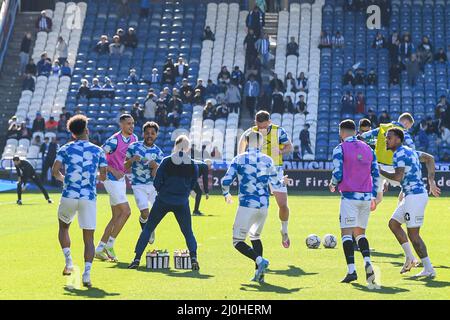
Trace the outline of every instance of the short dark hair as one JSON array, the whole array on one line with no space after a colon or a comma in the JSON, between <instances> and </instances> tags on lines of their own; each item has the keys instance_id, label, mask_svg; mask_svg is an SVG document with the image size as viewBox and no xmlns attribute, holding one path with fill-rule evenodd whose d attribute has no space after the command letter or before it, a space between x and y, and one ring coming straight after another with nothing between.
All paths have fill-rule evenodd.
<instances>
[{"instance_id":1,"label":"short dark hair","mask_svg":"<svg viewBox=\"0 0 450 320\"><path fill-rule=\"evenodd\" d=\"M397 136L401 141L403 144L404 138L404 133L402 129L398 128L392 128L388 130L387 133L391 132Z\"/></svg>"},{"instance_id":2,"label":"short dark hair","mask_svg":"<svg viewBox=\"0 0 450 320\"><path fill-rule=\"evenodd\" d=\"M350 119L346 119L342 121L341 121L339 125L339 127L340 129L356 131L356 126L354 121Z\"/></svg>"},{"instance_id":3,"label":"short dark hair","mask_svg":"<svg viewBox=\"0 0 450 320\"><path fill-rule=\"evenodd\" d=\"M12 160L15 161L19 161L20 160L19 156L14 156Z\"/></svg>"},{"instance_id":4,"label":"short dark hair","mask_svg":"<svg viewBox=\"0 0 450 320\"><path fill-rule=\"evenodd\" d=\"M414 124L414 119L410 113L404 113L400 115L398 121L399 119L399 123L400 122L404 120L406 120L413 124Z\"/></svg>"},{"instance_id":5,"label":"short dark hair","mask_svg":"<svg viewBox=\"0 0 450 320\"><path fill-rule=\"evenodd\" d=\"M256 121L257 122L261 123L262 122L269 121L270 119L270 114L266 111L262 110L257 112L255 117Z\"/></svg>"},{"instance_id":6,"label":"short dark hair","mask_svg":"<svg viewBox=\"0 0 450 320\"><path fill-rule=\"evenodd\" d=\"M363 118L359 120L359 127L371 127L371 122L370 120L366 118Z\"/></svg>"},{"instance_id":7,"label":"short dark hair","mask_svg":"<svg viewBox=\"0 0 450 320\"><path fill-rule=\"evenodd\" d=\"M79 114L81 115L76 115L70 118L67 123L67 128L73 135L78 136L82 134L85 130L87 128L88 118L84 115Z\"/></svg>"},{"instance_id":8,"label":"short dark hair","mask_svg":"<svg viewBox=\"0 0 450 320\"><path fill-rule=\"evenodd\" d=\"M126 120L131 118L132 120L132 118L131 114L125 113L126 114L122 114L119 119L120 121L120 122L124 120Z\"/></svg>"},{"instance_id":9,"label":"short dark hair","mask_svg":"<svg viewBox=\"0 0 450 320\"><path fill-rule=\"evenodd\" d=\"M144 133L147 128L153 128L156 132L157 134L159 130L159 126L156 122L150 121L149 121L147 122L143 125L143 131Z\"/></svg>"}]
</instances>

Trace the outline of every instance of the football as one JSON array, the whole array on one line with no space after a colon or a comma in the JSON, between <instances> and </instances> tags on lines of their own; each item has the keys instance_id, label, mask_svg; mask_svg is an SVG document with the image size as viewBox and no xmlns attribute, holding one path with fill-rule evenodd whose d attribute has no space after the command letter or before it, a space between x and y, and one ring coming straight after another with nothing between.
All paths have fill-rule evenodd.
<instances>
[{"instance_id":1,"label":"football","mask_svg":"<svg viewBox=\"0 0 450 320\"><path fill-rule=\"evenodd\" d=\"M337 239L334 235L330 234L326 234L323 239L323 246L326 248L335 248L337 244Z\"/></svg>"},{"instance_id":2,"label":"football","mask_svg":"<svg viewBox=\"0 0 450 320\"><path fill-rule=\"evenodd\" d=\"M306 239L306 243L307 247L311 249L315 249L319 248L320 244L321 244L321 240L317 235L313 234L310 234Z\"/></svg>"}]
</instances>

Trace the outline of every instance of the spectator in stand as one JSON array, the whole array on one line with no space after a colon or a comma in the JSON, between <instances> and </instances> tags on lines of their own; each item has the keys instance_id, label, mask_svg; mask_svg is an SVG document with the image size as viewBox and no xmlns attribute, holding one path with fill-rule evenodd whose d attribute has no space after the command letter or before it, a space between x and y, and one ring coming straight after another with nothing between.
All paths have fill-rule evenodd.
<instances>
[{"instance_id":1,"label":"spectator in stand","mask_svg":"<svg viewBox=\"0 0 450 320\"><path fill-rule=\"evenodd\" d=\"M100 99L102 96L102 88L100 85L98 78L93 78L93 82L91 87L90 88L90 94L89 99L93 98Z\"/></svg>"},{"instance_id":2,"label":"spectator in stand","mask_svg":"<svg viewBox=\"0 0 450 320\"><path fill-rule=\"evenodd\" d=\"M217 83L219 84L225 80L223 79L230 79L231 77L231 75L226 66L222 66L220 71L217 77Z\"/></svg>"},{"instance_id":3,"label":"spectator in stand","mask_svg":"<svg viewBox=\"0 0 450 320\"><path fill-rule=\"evenodd\" d=\"M332 47L332 43L329 36L326 31L322 30L320 36L318 48L320 49L325 48L330 48Z\"/></svg>"},{"instance_id":4,"label":"spectator in stand","mask_svg":"<svg viewBox=\"0 0 450 320\"><path fill-rule=\"evenodd\" d=\"M291 41L287 44L286 51L286 56L292 55L299 56L299 47L295 40L295 37L291 37L290 40Z\"/></svg>"},{"instance_id":5,"label":"spectator in stand","mask_svg":"<svg viewBox=\"0 0 450 320\"><path fill-rule=\"evenodd\" d=\"M296 84L296 88L298 91L307 93L308 91L308 80L305 76L304 72L300 72L299 76L297 79Z\"/></svg>"},{"instance_id":6,"label":"spectator in stand","mask_svg":"<svg viewBox=\"0 0 450 320\"><path fill-rule=\"evenodd\" d=\"M354 100L354 98L350 91L346 91L346 92L341 99L341 115L347 114L351 114L353 115L355 111Z\"/></svg>"},{"instance_id":7,"label":"spectator in stand","mask_svg":"<svg viewBox=\"0 0 450 320\"><path fill-rule=\"evenodd\" d=\"M139 78L136 73L136 71L133 67L132 69L130 69L128 77L125 79L125 83L127 84L131 84L136 85L139 83Z\"/></svg>"},{"instance_id":8,"label":"spectator in stand","mask_svg":"<svg viewBox=\"0 0 450 320\"><path fill-rule=\"evenodd\" d=\"M295 109L295 113L299 113L304 115L306 117L309 113L307 110L307 105L304 99L305 99L305 97L304 95L300 95L299 97L299 101L297 101Z\"/></svg>"},{"instance_id":9,"label":"spectator in stand","mask_svg":"<svg viewBox=\"0 0 450 320\"><path fill-rule=\"evenodd\" d=\"M240 89L244 83L244 73L240 70L239 66L235 65L234 69L231 74L231 79Z\"/></svg>"},{"instance_id":10,"label":"spectator in stand","mask_svg":"<svg viewBox=\"0 0 450 320\"><path fill-rule=\"evenodd\" d=\"M337 31L335 35L334 37L333 35L332 42L333 48L343 48L345 44L345 42L344 38L341 34L340 31Z\"/></svg>"},{"instance_id":11,"label":"spectator in stand","mask_svg":"<svg viewBox=\"0 0 450 320\"><path fill-rule=\"evenodd\" d=\"M172 127L178 128L179 127L180 119L180 113L176 110L178 109L174 109L173 111L168 114L167 119L168 117L168 122L169 126L174 126Z\"/></svg>"},{"instance_id":12,"label":"spectator in stand","mask_svg":"<svg viewBox=\"0 0 450 320\"><path fill-rule=\"evenodd\" d=\"M277 74L275 73L273 73L273 78L270 80L269 85L272 93L275 89L275 87L279 91L283 93L285 92L285 88L282 80L278 78Z\"/></svg>"},{"instance_id":13,"label":"spectator in stand","mask_svg":"<svg viewBox=\"0 0 450 320\"><path fill-rule=\"evenodd\" d=\"M215 41L215 36L210 27L211 26L206 26L206 27L203 32L202 38L201 39L202 41L207 40Z\"/></svg>"},{"instance_id":14,"label":"spectator in stand","mask_svg":"<svg viewBox=\"0 0 450 320\"><path fill-rule=\"evenodd\" d=\"M157 68L153 68L152 70L152 74L150 75L148 83L151 84L159 84L161 81Z\"/></svg>"},{"instance_id":15,"label":"spectator in stand","mask_svg":"<svg viewBox=\"0 0 450 320\"><path fill-rule=\"evenodd\" d=\"M246 20L246 25L248 29L252 29L254 32L256 37L259 38L261 31L264 26L265 22L264 19L264 15L256 5L252 8L254 9L248 13Z\"/></svg>"},{"instance_id":16,"label":"spectator in stand","mask_svg":"<svg viewBox=\"0 0 450 320\"><path fill-rule=\"evenodd\" d=\"M158 107L156 111L155 117L156 122L161 126L167 126L169 125L168 118L168 113L166 108L164 107ZM159 103L158 104L159 106Z\"/></svg>"},{"instance_id":17,"label":"spectator in stand","mask_svg":"<svg viewBox=\"0 0 450 320\"><path fill-rule=\"evenodd\" d=\"M203 79L199 78L197 80L197 84L194 88L194 95L197 89L200 90L200 94L202 98L203 99L205 100L206 93L206 89L203 84ZM203 102L202 105L204 104Z\"/></svg>"},{"instance_id":18,"label":"spectator in stand","mask_svg":"<svg viewBox=\"0 0 450 320\"><path fill-rule=\"evenodd\" d=\"M310 126L307 122L304 126L304 127L303 131L302 129L299 136L301 145L301 152L302 158L304 157L305 153L312 154L313 154L311 147L310 135L309 130Z\"/></svg>"},{"instance_id":19,"label":"spectator in stand","mask_svg":"<svg viewBox=\"0 0 450 320\"><path fill-rule=\"evenodd\" d=\"M215 113L216 113L213 105L211 101L207 101L203 111L203 120L209 119L211 120L215 120Z\"/></svg>"},{"instance_id":20,"label":"spectator in stand","mask_svg":"<svg viewBox=\"0 0 450 320\"><path fill-rule=\"evenodd\" d=\"M362 92L358 92L355 100L356 104L356 113L359 114L364 114L365 112L365 98Z\"/></svg>"},{"instance_id":21,"label":"spectator in stand","mask_svg":"<svg viewBox=\"0 0 450 320\"><path fill-rule=\"evenodd\" d=\"M115 95L115 88L112 83L110 79L107 77L105 77L105 83L102 88L101 91L101 98L103 98L114 99Z\"/></svg>"},{"instance_id":22,"label":"spectator in stand","mask_svg":"<svg viewBox=\"0 0 450 320\"><path fill-rule=\"evenodd\" d=\"M433 48L431 43L428 37L424 36L420 45L418 46L417 51L417 57L419 62L421 66L422 72L424 69L424 65L433 62Z\"/></svg>"},{"instance_id":23,"label":"spectator in stand","mask_svg":"<svg viewBox=\"0 0 450 320\"><path fill-rule=\"evenodd\" d=\"M109 46L109 52L111 56L121 56L123 53L124 49L124 45L122 43L121 45L120 39L118 35L116 35L113 37L113 41Z\"/></svg>"},{"instance_id":24,"label":"spectator in stand","mask_svg":"<svg viewBox=\"0 0 450 320\"><path fill-rule=\"evenodd\" d=\"M225 100L227 103L230 110L230 112L238 113L241 106L241 94L239 89L235 83L231 82L228 86L227 90L225 94Z\"/></svg>"},{"instance_id":25,"label":"spectator in stand","mask_svg":"<svg viewBox=\"0 0 450 320\"><path fill-rule=\"evenodd\" d=\"M162 91L160 92L159 99L163 100L164 104L167 104L170 100L172 97L172 96L168 87L164 87Z\"/></svg>"},{"instance_id":26,"label":"spectator in stand","mask_svg":"<svg viewBox=\"0 0 450 320\"><path fill-rule=\"evenodd\" d=\"M219 89L217 85L210 79L208 79L205 93L205 97L206 99L214 97L214 99L219 92Z\"/></svg>"},{"instance_id":27,"label":"spectator in stand","mask_svg":"<svg viewBox=\"0 0 450 320\"><path fill-rule=\"evenodd\" d=\"M255 80L255 75L251 74L244 88L244 96L246 99L246 105L249 110L250 114L250 117L253 118L255 113L256 104L256 100L260 93L260 87L259 83Z\"/></svg>"},{"instance_id":28,"label":"spectator in stand","mask_svg":"<svg viewBox=\"0 0 450 320\"><path fill-rule=\"evenodd\" d=\"M379 32L378 31L372 43L372 48L377 49L382 49L386 47L386 44L384 36Z\"/></svg>"},{"instance_id":29,"label":"spectator in stand","mask_svg":"<svg viewBox=\"0 0 450 320\"><path fill-rule=\"evenodd\" d=\"M58 40L56 47L57 54L59 63L61 66L64 65L67 60L68 56L68 45L62 36L60 36L59 35Z\"/></svg>"},{"instance_id":30,"label":"spectator in stand","mask_svg":"<svg viewBox=\"0 0 450 320\"><path fill-rule=\"evenodd\" d=\"M365 83L365 75L363 70L361 69L357 69L356 72L355 76L354 81L353 80L354 85L364 85Z\"/></svg>"},{"instance_id":31,"label":"spectator in stand","mask_svg":"<svg viewBox=\"0 0 450 320\"><path fill-rule=\"evenodd\" d=\"M180 97L183 103L183 104L190 103L191 103L194 93L193 88L188 82L188 79L184 78L182 81L182 85L180 88Z\"/></svg>"},{"instance_id":32,"label":"spectator in stand","mask_svg":"<svg viewBox=\"0 0 450 320\"><path fill-rule=\"evenodd\" d=\"M250 63L257 57L257 53L255 44L257 40L257 38L255 34L253 29L249 28L246 36L244 40L245 55L246 65Z\"/></svg>"},{"instance_id":33,"label":"spectator in stand","mask_svg":"<svg viewBox=\"0 0 450 320\"><path fill-rule=\"evenodd\" d=\"M7 138L10 139L10 138L15 139L19 139L20 131L20 127L15 119L14 121L10 123L8 129L7 134Z\"/></svg>"},{"instance_id":34,"label":"spectator in stand","mask_svg":"<svg viewBox=\"0 0 450 320\"><path fill-rule=\"evenodd\" d=\"M392 85L396 85L400 84L401 79L401 75L402 69L400 62L396 61L391 66L389 70L389 83Z\"/></svg>"},{"instance_id":35,"label":"spectator in stand","mask_svg":"<svg viewBox=\"0 0 450 320\"><path fill-rule=\"evenodd\" d=\"M295 145L297 146L294 146L294 148L292 156L292 160L296 161L300 161L301 159L301 154L299 146Z\"/></svg>"},{"instance_id":36,"label":"spectator in stand","mask_svg":"<svg viewBox=\"0 0 450 320\"><path fill-rule=\"evenodd\" d=\"M41 147L42 143L43 143L41 139L41 136L40 135L36 135L36 137L35 135L31 142L31 145Z\"/></svg>"},{"instance_id":37,"label":"spectator in stand","mask_svg":"<svg viewBox=\"0 0 450 320\"><path fill-rule=\"evenodd\" d=\"M63 66L61 67L60 72L60 76L66 76L71 77L72 73L72 71L70 67L69 62L66 60Z\"/></svg>"},{"instance_id":38,"label":"spectator in stand","mask_svg":"<svg viewBox=\"0 0 450 320\"><path fill-rule=\"evenodd\" d=\"M431 116L428 116L426 119L426 130L425 130L427 135L433 135L431 134L439 135L439 130L436 124L433 120Z\"/></svg>"},{"instance_id":39,"label":"spectator in stand","mask_svg":"<svg viewBox=\"0 0 450 320\"><path fill-rule=\"evenodd\" d=\"M183 57L179 57L178 60L178 62L174 64L175 70L175 76L181 78L188 78L189 68L188 64L184 61Z\"/></svg>"},{"instance_id":40,"label":"spectator in stand","mask_svg":"<svg viewBox=\"0 0 450 320\"><path fill-rule=\"evenodd\" d=\"M47 11L43 10L38 18L36 22L36 27L38 30L39 33L41 31L46 32L51 32L52 30L52 19L48 17L47 18L46 12Z\"/></svg>"},{"instance_id":41,"label":"spectator in stand","mask_svg":"<svg viewBox=\"0 0 450 320\"><path fill-rule=\"evenodd\" d=\"M77 99L82 98L89 98L91 95L88 79L82 79L81 81L81 85L78 90L77 95Z\"/></svg>"},{"instance_id":42,"label":"spectator in stand","mask_svg":"<svg viewBox=\"0 0 450 320\"><path fill-rule=\"evenodd\" d=\"M156 96L154 93L150 92L147 96L144 102L144 111L143 116L146 122L147 121L154 121L156 116L156 112L157 106ZM164 106L164 102L162 102L163 107ZM160 101L159 99L158 102Z\"/></svg>"},{"instance_id":43,"label":"spectator in stand","mask_svg":"<svg viewBox=\"0 0 450 320\"><path fill-rule=\"evenodd\" d=\"M295 113L296 110L295 109L292 99L290 95L286 95L285 97L284 104L284 110L291 113Z\"/></svg>"},{"instance_id":44,"label":"spectator in stand","mask_svg":"<svg viewBox=\"0 0 450 320\"><path fill-rule=\"evenodd\" d=\"M28 63L25 67L25 74L31 74L32 76L36 76L37 72L37 66L32 58L30 58Z\"/></svg>"},{"instance_id":45,"label":"spectator in stand","mask_svg":"<svg viewBox=\"0 0 450 320\"><path fill-rule=\"evenodd\" d=\"M57 132L62 133L66 133L67 131L67 120L66 115L65 113L61 113L59 117L59 119L57 128Z\"/></svg>"},{"instance_id":46,"label":"spectator in stand","mask_svg":"<svg viewBox=\"0 0 450 320\"><path fill-rule=\"evenodd\" d=\"M183 105L182 101L179 96L178 91L177 93L176 88L174 88L172 98L168 101L167 105L167 109L170 113L171 112L175 109L181 114L182 113Z\"/></svg>"},{"instance_id":47,"label":"spectator in stand","mask_svg":"<svg viewBox=\"0 0 450 320\"><path fill-rule=\"evenodd\" d=\"M205 104L205 100L201 93L201 90L197 88L198 89L194 89L194 95L192 99L192 104L195 105L203 105Z\"/></svg>"},{"instance_id":48,"label":"spectator in stand","mask_svg":"<svg viewBox=\"0 0 450 320\"><path fill-rule=\"evenodd\" d=\"M449 60L447 60L447 55L444 50L444 48L439 48L439 51L436 53L434 58L435 60L436 61L440 63L445 63Z\"/></svg>"},{"instance_id":49,"label":"spectator in stand","mask_svg":"<svg viewBox=\"0 0 450 320\"><path fill-rule=\"evenodd\" d=\"M136 126L139 126L143 125L144 121L143 111L141 107L139 102L135 102L130 113L134 120Z\"/></svg>"},{"instance_id":50,"label":"spectator in stand","mask_svg":"<svg viewBox=\"0 0 450 320\"><path fill-rule=\"evenodd\" d=\"M61 66L60 65L58 61L54 61L54 63L51 70L51 75L57 77L60 75Z\"/></svg>"},{"instance_id":51,"label":"spectator in stand","mask_svg":"<svg viewBox=\"0 0 450 320\"><path fill-rule=\"evenodd\" d=\"M22 91L29 90L33 92L34 92L35 88L35 81L31 75L30 74L26 74L26 76L23 81L22 86Z\"/></svg>"},{"instance_id":52,"label":"spectator in stand","mask_svg":"<svg viewBox=\"0 0 450 320\"><path fill-rule=\"evenodd\" d=\"M51 70L51 62L48 61L51 60L47 57L47 53L45 52L41 54L41 58L39 62L37 64L37 68L38 76L41 75L49 77Z\"/></svg>"},{"instance_id":53,"label":"spectator in stand","mask_svg":"<svg viewBox=\"0 0 450 320\"><path fill-rule=\"evenodd\" d=\"M138 39L134 28L133 27L129 27L131 28L128 28L128 32L125 35L123 41L124 46L127 47L135 49L138 45Z\"/></svg>"},{"instance_id":54,"label":"spectator in stand","mask_svg":"<svg viewBox=\"0 0 450 320\"><path fill-rule=\"evenodd\" d=\"M415 48L412 42L411 42L409 34L405 34L399 46L399 56L402 62L406 64L406 61L410 59L415 50Z\"/></svg>"},{"instance_id":55,"label":"spectator in stand","mask_svg":"<svg viewBox=\"0 0 450 320\"><path fill-rule=\"evenodd\" d=\"M57 132L58 126L58 121L55 120L53 116L51 116L48 118L50 119L45 122L45 126L46 132Z\"/></svg>"},{"instance_id":56,"label":"spectator in stand","mask_svg":"<svg viewBox=\"0 0 450 320\"><path fill-rule=\"evenodd\" d=\"M446 163L450 163L450 156L448 152L444 152L444 153L441 159L441 162ZM450 142L450 141L448 142L449 144ZM450 135L450 130L449 133Z\"/></svg>"},{"instance_id":57,"label":"spectator in stand","mask_svg":"<svg viewBox=\"0 0 450 320\"><path fill-rule=\"evenodd\" d=\"M429 138L426 132L427 128L427 125L426 120L422 120L419 125L418 138L421 151L423 151L427 152L429 147Z\"/></svg>"},{"instance_id":58,"label":"spectator in stand","mask_svg":"<svg viewBox=\"0 0 450 320\"><path fill-rule=\"evenodd\" d=\"M355 78L351 69L349 69L347 73L343 76L342 85L345 86L353 86L355 83Z\"/></svg>"},{"instance_id":59,"label":"spectator in stand","mask_svg":"<svg viewBox=\"0 0 450 320\"><path fill-rule=\"evenodd\" d=\"M22 39L19 56L20 60L19 72L19 76L23 75L25 72L25 68L29 61L30 50L31 50L32 37L30 32L27 32Z\"/></svg>"},{"instance_id":60,"label":"spectator in stand","mask_svg":"<svg viewBox=\"0 0 450 320\"><path fill-rule=\"evenodd\" d=\"M378 121L379 124L390 123L391 121L391 119L387 111L386 110L382 110L381 114Z\"/></svg>"},{"instance_id":61,"label":"spectator in stand","mask_svg":"<svg viewBox=\"0 0 450 320\"><path fill-rule=\"evenodd\" d=\"M45 120L42 116L40 112L36 112L36 117L33 122L32 131L33 133L38 132L44 132L45 130Z\"/></svg>"},{"instance_id":62,"label":"spectator in stand","mask_svg":"<svg viewBox=\"0 0 450 320\"><path fill-rule=\"evenodd\" d=\"M149 14L150 8L150 0L140 0L140 17L144 19L147 19Z\"/></svg>"},{"instance_id":63,"label":"spectator in stand","mask_svg":"<svg viewBox=\"0 0 450 320\"><path fill-rule=\"evenodd\" d=\"M440 136L441 140L445 143L450 144L450 130L447 128L443 126L440 129ZM449 160L446 160L446 162L450 162ZM447 154L448 156L448 153Z\"/></svg>"},{"instance_id":64,"label":"spectator in stand","mask_svg":"<svg viewBox=\"0 0 450 320\"><path fill-rule=\"evenodd\" d=\"M172 58L167 58L167 59L164 65L163 66L163 70L167 70L167 68L170 68L172 72L172 74L175 74L175 66L173 62Z\"/></svg>"},{"instance_id":65,"label":"spectator in stand","mask_svg":"<svg viewBox=\"0 0 450 320\"><path fill-rule=\"evenodd\" d=\"M271 105L271 109L272 113L278 113L283 114L284 112L284 97L282 92L281 92L276 88L275 88L272 93Z\"/></svg>"},{"instance_id":66,"label":"spectator in stand","mask_svg":"<svg viewBox=\"0 0 450 320\"><path fill-rule=\"evenodd\" d=\"M230 111L228 105L224 102L226 101L222 101L222 103L218 106L217 106L215 114L216 119L227 119L228 115Z\"/></svg>"},{"instance_id":67,"label":"spectator in stand","mask_svg":"<svg viewBox=\"0 0 450 320\"><path fill-rule=\"evenodd\" d=\"M95 51L99 54L109 54L110 52L110 44L107 35L103 35L100 37L100 41L96 44Z\"/></svg>"},{"instance_id":68,"label":"spectator in stand","mask_svg":"<svg viewBox=\"0 0 450 320\"><path fill-rule=\"evenodd\" d=\"M118 36L121 43L123 43L125 39L125 33L123 29L122 28L118 28L115 35L117 35Z\"/></svg>"},{"instance_id":69,"label":"spectator in stand","mask_svg":"<svg viewBox=\"0 0 450 320\"><path fill-rule=\"evenodd\" d=\"M296 80L293 76L291 72L288 72L285 79L284 84L284 86L286 90L286 92L294 92L294 94L297 90L296 91L297 86L296 84Z\"/></svg>"},{"instance_id":70,"label":"spectator in stand","mask_svg":"<svg viewBox=\"0 0 450 320\"><path fill-rule=\"evenodd\" d=\"M28 129L24 120L20 125L19 132L19 138L22 139L30 139L32 135L31 130Z\"/></svg>"},{"instance_id":71,"label":"spectator in stand","mask_svg":"<svg viewBox=\"0 0 450 320\"><path fill-rule=\"evenodd\" d=\"M394 31L390 38L388 45L389 52L391 64L399 61L400 45L401 42L400 41L398 32Z\"/></svg>"},{"instance_id":72,"label":"spectator in stand","mask_svg":"<svg viewBox=\"0 0 450 320\"><path fill-rule=\"evenodd\" d=\"M436 106L435 111L435 118L438 119L442 119L443 116L446 110L450 108L450 104L447 100L446 96L445 95L441 95L439 100Z\"/></svg>"},{"instance_id":73,"label":"spectator in stand","mask_svg":"<svg viewBox=\"0 0 450 320\"><path fill-rule=\"evenodd\" d=\"M406 67L408 83L410 86L414 87L416 84L417 79L420 73L420 64L415 54L412 54L410 60L406 63Z\"/></svg>"},{"instance_id":74,"label":"spectator in stand","mask_svg":"<svg viewBox=\"0 0 450 320\"><path fill-rule=\"evenodd\" d=\"M127 0L120 0L119 5L118 13L120 18L128 18L128 17L131 13L131 11L129 5L129 1Z\"/></svg>"},{"instance_id":75,"label":"spectator in stand","mask_svg":"<svg viewBox=\"0 0 450 320\"><path fill-rule=\"evenodd\" d=\"M226 92L227 88L231 81L229 75L229 73L223 73L219 79L218 77L218 83L219 93L223 94Z\"/></svg>"},{"instance_id":76,"label":"spectator in stand","mask_svg":"<svg viewBox=\"0 0 450 320\"><path fill-rule=\"evenodd\" d=\"M175 83L175 76L172 72L171 68L166 68L164 72L163 73L162 80L162 84L167 84L174 85Z\"/></svg>"},{"instance_id":77,"label":"spectator in stand","mask_svg":"<svg viewBox=\"0 0 450 320\"><path fill-rule=\"evenodd\" d=\"M265 68L268 68L269 61L270 55L270 44L268 35L264 33L261 33L260 37L256 42L255 44L257 51L258 54L261 58L262 63Z\"/></svg>"},{"instance_id":78,"label":"spectator in stand","mask_svg":"<svg viewBox=\"0 0 450 320\"><path fill-rule=\"evenodd\" d=\"M369 86L376 86L378 83L378 79L374 69L372 68L366 78L366 84Z\"/></svg>"}]
</instances>

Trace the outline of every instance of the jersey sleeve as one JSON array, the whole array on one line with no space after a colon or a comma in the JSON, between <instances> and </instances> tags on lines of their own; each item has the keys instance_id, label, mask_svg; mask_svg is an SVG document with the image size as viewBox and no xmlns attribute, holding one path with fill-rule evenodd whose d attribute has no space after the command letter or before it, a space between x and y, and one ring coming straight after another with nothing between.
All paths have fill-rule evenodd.
<instances>
[{"instance_id":1,"label":"jersey sleeve","mask_svg":"<svg viewBox=\"0 0 450 320\"><path fill-rule=\"evenodd\" d=\"M105 143L102 147L106 154L110 154L114 152L116 150L118 143L117 137L111 137L105 141Z\"/></svg>"},{"instance_id":2,"label":"jersey sleeve","mask_svg":"<svg viewBox=\"0 0 450 320\"><path fill-rule=\"evenodd\" d=\"M237 163L237 157L235 157L232 161L225 175L222 179L221 182L223 194L225 196L230 193L229 192L230 186L236 177L237 175L238 164Z\"/></svg>"},{"instance_id":3,"label":"jersey sleeve","mask_svg":"<svg viewBox=\"0 0 450 320\"><path fill-rule=\"evenodd\" d=\"M66 151L67 147L66 146L62 146L57 152L57 154L55 160L56 161L58 161L64 164L66 157L67 153Z\"/></svg>"},{"instance_id":4,"label":"jersey sleeve","mask_svg":"<svg viewBox=\"0 0 450 320\"><path fill-rule=\"evenodd\" d=\"M283 144L284 145L289 143L289 138L285 130L285 129L280 127L278 131L279 133L279 144Z\"/></svg>"},{"instance_id":5,"label":"jersey sleeve","mask_svg":"<svg viewBox=\"0 0 450 320\"><path fill-rule=\"evenodd\" d=\"M404 145L408 146L409 147L414 150L415 150L415 145L414 141L411 136L408 132L404 132Z\"/></svg>"},{"instance_id":6,"label":"jersey sleeve","mask_svg":"<svg viewBox=\"0 0 450 320\"><path fill-rule=\"evenodd\" d=\"M134 153L134 146L135 144L133 143L129 145L126 152L126 158L127 160L133 157Z\"/></svg>"},{"instance_id":7,"label":"jersey sleeve","mask_svg":"<svg viewBox=\"0 0 450 320\"><path fill-rule=\"evenodd\" d=\"M399 150L394 153L393 160L393 167L395 168L399 168L406 167L406 156L404 150Z\"/></svg>"},{"instance_id":8,"label":"jersey sleeve","mask_svg":"<svg viewBox=\"0 0 450 320\"><path fill-rule=\"evenodd\" d=\"M332 160L334 168L332 172L332 183L333 185L337 185L342 179L343 175L343 155L342 148L339 144L333 151Z\"/></svg>"},{"instance_id":9,"label":"jersey sleeve","mask_svg":"<svg viewBox=\"0 0 450 320\"><path fill-rule=\"evenodd\" d=\"M104 150L100 148L99 151L99 166L100 168L105 167L109 166L108 165L106 157Z\"/></svg>"},{"instance_id":10,"label":"jersey sleeve","mask_svg":"<svg viewBox=\"0 0 450 320\"><path fill-rule=\"evenodd\" d=\"M372 140L377 138L379 133L379 128L378 128L371 130L361 134L361 136L365 142L370 142Z\"/></svg>"}]
</instances>

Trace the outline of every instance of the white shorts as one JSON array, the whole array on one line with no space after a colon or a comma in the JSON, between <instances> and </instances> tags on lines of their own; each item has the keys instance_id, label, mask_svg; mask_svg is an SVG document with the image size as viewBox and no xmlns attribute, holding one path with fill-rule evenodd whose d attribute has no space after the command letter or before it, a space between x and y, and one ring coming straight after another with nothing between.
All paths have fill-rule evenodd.
<instances>
[{"instance_id":1,"label":"white shorts","mask_svg":"<svg viewBox=\"0 0 450 320\"><path fill-rule=\"evenodd\" d=\"M67 224L72 223L74 219L76 214L78 213L78 219L79 225L81 229L92 230L96 230L96 201L90 200L77 199L73 199L62 197L60 200L58 211L58 219Z\"/></svg>"},{"instance_id":2,"label":"white shorts","mask_svg":"<svg viewBox=\"0 0 450 320\"><path fill-rule=\"evenodd\" d=\"M113 206L120 205L118 204L128 203L128 201L126 193L126 183L125 179L122 179L118 181L114 181L108 180L104 181L104 186L109 195L110 201L110 205Z\"/></svg>"},{"instance_id":3,"label":"white shorts","mask_svg":"<svg viewBox=\"0 0 450 320\"><path fill-rule=\"evenodd\" d=\"M363 200L357 200L341 199L340 210L340 228L353 228L358 227L363 229L367 229L370 212L370 208L371 202Z\"/></svg>"},{"instance_id":4,"label":"white shorts","mask_svg":"<svg viewBox=\"0 0 450 320\"><path fill-rule=\"evenodd\" d=\"M233 240L244 241L247 237L249 235L250 240L256 240L260 239L260 236L264 226L267 216L268 212L268 208L251 208L239 206L237 212L233 227Z\"/></svg>"},{"instance_id":5,"label":"white shorts","mask_svg":"<svg viewBox=\"0 0 450 320\"><path fill-rule=\"evenodd\" d=\"M387 181L391 186L397 187L400 186L400 182L389 179L388 179L382 175L380 175L380 181L377 192L379 193L383 192L384 185ZM388 165L380 164L380 168L385 171L389 173L395 173L395 170L393 166L392 165Z\"/></svg>"},{"instance_id":6,"label":"white shorts","mask_svg":"<svg viewBox=\"0 0 450 320\"><path fill-rule=\"evenodd\" d=\"M147 185L132 185L132 187L137 206L140 211L144 210L149 208L149 201L151 207L155 201L155 198L157 193L152 183Z\"/></svg>"},{"instance_id":7,"label":"white shorts","mask_svg":"<svg viewBox=\"0 0 450 320\"><path fill-rule=\"evenodd\" d=\"M421 194L414 194L405 196L396 209L391 218L397 221L401 224L405 223L408 228L417 228L423 226L424 214L425 210L428 200L428 193L423 193Z\"/></svg>"},{"instance_id":8,"label":"white shorts","mask_svg":"<svg viewBox=\"0 0 450 320\"><path fill-rule=\"evenodd\" d=\"M287 186L275 187L270 184L269 186L272 192L287 193ZM282 166L278 166L276 167L277 171L277 178L278 180L282 180L284 176L284 171Z\"/></svg>"}]
</instances>

